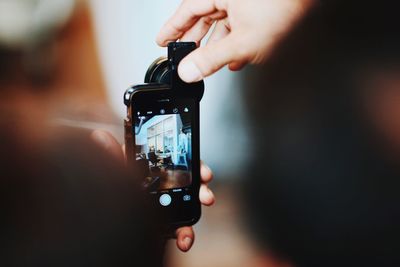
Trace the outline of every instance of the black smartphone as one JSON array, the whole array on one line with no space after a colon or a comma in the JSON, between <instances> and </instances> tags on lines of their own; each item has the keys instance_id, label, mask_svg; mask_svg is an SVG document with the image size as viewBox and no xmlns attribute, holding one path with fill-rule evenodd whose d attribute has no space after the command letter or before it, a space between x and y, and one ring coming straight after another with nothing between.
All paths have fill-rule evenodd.
<instances>
[{"instance_id":1,"label":"black smartphone","mask_svg":"<svg viewBox=\"0 0 400 267\"><path fill-rule=\"evenodd\" d=\"M199 106L204 90L204 83L187 84L180 80L176 73L176 67L182 57L196 47L194 43L171 43L169 46L168 59L158 59L150 67L145 79L147 83L133 86L127 90L124 96L124 101L128 108L127 117L125 121L125 134L128 162L134 165L142 187L146 192L151 205L165 218L167 227L173 229L183 226L196 224L201 215L201 204L199 200L200 174Z\"/></svg>"}]
</instances>

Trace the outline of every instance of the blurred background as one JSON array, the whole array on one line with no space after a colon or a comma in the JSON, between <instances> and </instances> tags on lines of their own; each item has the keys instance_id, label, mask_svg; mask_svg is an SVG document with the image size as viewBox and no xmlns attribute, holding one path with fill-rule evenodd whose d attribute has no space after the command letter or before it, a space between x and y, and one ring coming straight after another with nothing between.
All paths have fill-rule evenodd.
<instances>
[{"instance_id":1,"label":"blurred background","mask_svg":"<svg viewBox=\"0 0 400 267\"><path fill-rule=\"evenodd\" d=\"M0 81L1 93L0 108L15 107L21 111L28 105L56 124L79 128L109 130L122 144L123 140L123 131L122 124L125 113L122 97L126 88L131 85L143 82L145 72L152 61L158 57L166 54L166 49L158 47L155 42L155 36L162 25L176 8L180 1L176 0L159 0L147 1L125 0L108 1L102 0L0 0ZM248 158L246 123L240 92L246 88L241 88L240 75L224 69L206 80L206 90L201 105L201 158L214 170L215 180L211 186L217 196L217 203L211 208L204 208L202 220L196 226L196 241L194 247L186 254L179 252L172 240L169 247L170 255L167 260L169 266L251 266L257 255L257 251L251 243L244 229L239 210L240 201L236 186L242 175L243 166Z\"/></svg>"},{"instance_id":2,"label":"blurred background","mask_svg":"<svg viewBox=\"0 0 400 267\"><path fill-rule=\"evenodd\" d=\"M168 245L167 266L230 266L273 266L265 258L265 251L252 240L264 241L265 248L278 248L283 255L317 263L298 266L346 266L341 260L348 259L347 266L399 266L391 261L398 258L399 208L400 147L399 38L397 33L397 9L390 6L388 2L365 1L362 6L346 1L320 1L320 5L285 37L262 68L248 67L243 72L233 73L224 69L205 80L206 90L201 105L201 158L214 170L215 178L210 186L216 196L216 204L210 208L204 207L201 221L195 226L196 240L189 253L179 252L172 239ZM27 173L40 167L28 158L40 153L49 136L62 143L66 134L58 136L56 131L47 131L47 124L85 130L102 129L111 132L122 145L125 108L122 100L126 87L143 82L145 72L154 59L166 54L166 49L156 46L155 37L162 24L171 16L180 0L139 1L135 0L0 0L0 122L2 146L0 163L7 166L1 181L13 181L14 166L23 163ZM70 170L68 163L75 164L80 158L71 157L60 161L65 173ZM247 211L241 198L246 189L242 181L247 181ZM80 152L86 148L69 146L67 141L63 147ZM13 212L19 213L8 201L0 201ZM1 187L14 199L19 197L7 187ZM58 156L65 157L65 150L55 148ZM244 174L246 164L251 170L251 176ZM246 218L254 217L251 230ZM19 235L12 221L8 224ZM51 160L40 163L46 167Z\"/></svg>"}]
</instances>

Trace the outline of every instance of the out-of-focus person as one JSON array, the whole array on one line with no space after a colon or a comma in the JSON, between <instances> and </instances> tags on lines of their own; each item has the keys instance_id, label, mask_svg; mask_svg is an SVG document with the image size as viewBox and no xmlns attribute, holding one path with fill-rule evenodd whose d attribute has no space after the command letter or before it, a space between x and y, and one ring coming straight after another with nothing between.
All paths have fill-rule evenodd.
<instances>
[{"instance_id":1,"label":"out-of-focus person","mask_svg":"<svg viewBox=\"0 0 400 267\"><path fill-rule=\"evenodd\" d=\"M0 266L162 266L165 239L160 234L159 219L145 203L143 195L135 181L135 174L126 168L121 147L116 150L109 149L106 145L107 137L118 145L109 134L90 131L108 110L101 100L102 94L95 57L91 50L90 25L84 4L80 4L70 22L75 0L19 0L12 1L0 0L0 191L2 217L0 224ZM92 118L92 123L83 121ZM67 117L71 123L64 123Z\"/></svg>"},{"instance_id":2,"label":"out-of-focus person","mask_svg":"<svg viewBox=\"0 0 400 267\"><path fill-rule=\"evenodd\" d=\"M48 125L35 109L31 109L35 104L20 106L16 103L14 107L1 107L0 125L1 129L0 136L0 192L2 216L0 227L2 237L0 243L0 265L5 266L161 266L163 259L163 240L160 233L159 219L145 203L144 197L132 173L124 165L122 152L113 154L96 140L90 131Z\"/></svg>"},{"instance_id":3,"label":"out-of-focus person","mask_svg":"<svg viewBox=\"0 0 400 267\"><path fill-rule=\"evenodd\" d=\"M247 103L252 129L252 159L244 182L246 209L252 232L265 252L269 251L289 266L398 266L400 262L398 241L400 237L400 145L400 108L400 59L396 7L391 1L376 2L320 1L282 41L264 66L246 70L244 83L247 89L243 94ZM259 266L270 266L266 256Z\"/></svg>"}]
</instances>

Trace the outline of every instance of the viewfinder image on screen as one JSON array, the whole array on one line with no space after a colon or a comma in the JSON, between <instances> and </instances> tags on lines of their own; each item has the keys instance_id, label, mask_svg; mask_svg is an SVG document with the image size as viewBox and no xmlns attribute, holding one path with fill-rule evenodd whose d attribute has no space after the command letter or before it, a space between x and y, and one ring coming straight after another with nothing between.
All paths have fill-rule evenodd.
<instances>
[{"instance_id":1,"label":"viewfinder image on screen","mask_svg":"<svg viewBox=\"0 0 400 267\"><path fill-rule=\"evenodd\" d=\"M190 186L192 182L191 168L192 160L192 140L191 117L189 112L186 110L181 114L165 114L165 110L161 110L161 115L152 115L140 116L140 111L135 119L136 160L143 175L143 187L150 192L180 188L184 188Z\"/></svg>"}]
</instances>

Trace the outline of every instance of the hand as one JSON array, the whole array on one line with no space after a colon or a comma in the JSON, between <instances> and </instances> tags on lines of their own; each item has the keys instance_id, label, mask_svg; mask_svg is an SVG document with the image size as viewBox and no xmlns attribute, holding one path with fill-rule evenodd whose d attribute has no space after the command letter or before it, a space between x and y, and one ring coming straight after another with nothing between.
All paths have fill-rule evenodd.
<instances>
[{"instance_id":1,"label":"hand","mask_svg":"<svg viewBox=\"0 0 400 267\"><path fill-rule=\"evenodd\" d=\"M206 45L197 49L181 61L178 67L178 72L181 79L187 82L196 82L213 73L228 64L230 70L238 70L248 63L258 64L265 60L275 44L291 27L311 5L314 0L184 0L173 16L169 19L159 32L156 42L161 46L165 46L170 42L178 40L185 41L195 41L198 45L215 22L215 27Z\"/></svg>"},{"instance_id":2,"label":"hand","mask_svg":"<svg viewBox=\"0 0 400 267\"><path fill-rule=\"evenodd\" d=\"M124 154L124 149L111 134L105 131L100 130L96 130L92 132L91 136L94 141L108 151L112 155L117 158L121 160L121 161L125 159ZM201 184L199 197L202 204L208 206L212 205L216 201L212 191L209 189L208 184L213 179L213 175L211 171L205 164L201 163ZM192 227L186 226L188 227L182 227L176 230L176 242L177 246L180 250L184 252L188 251L191 247L194 241L194 232Z\"/></svg>"}]
</instances>

